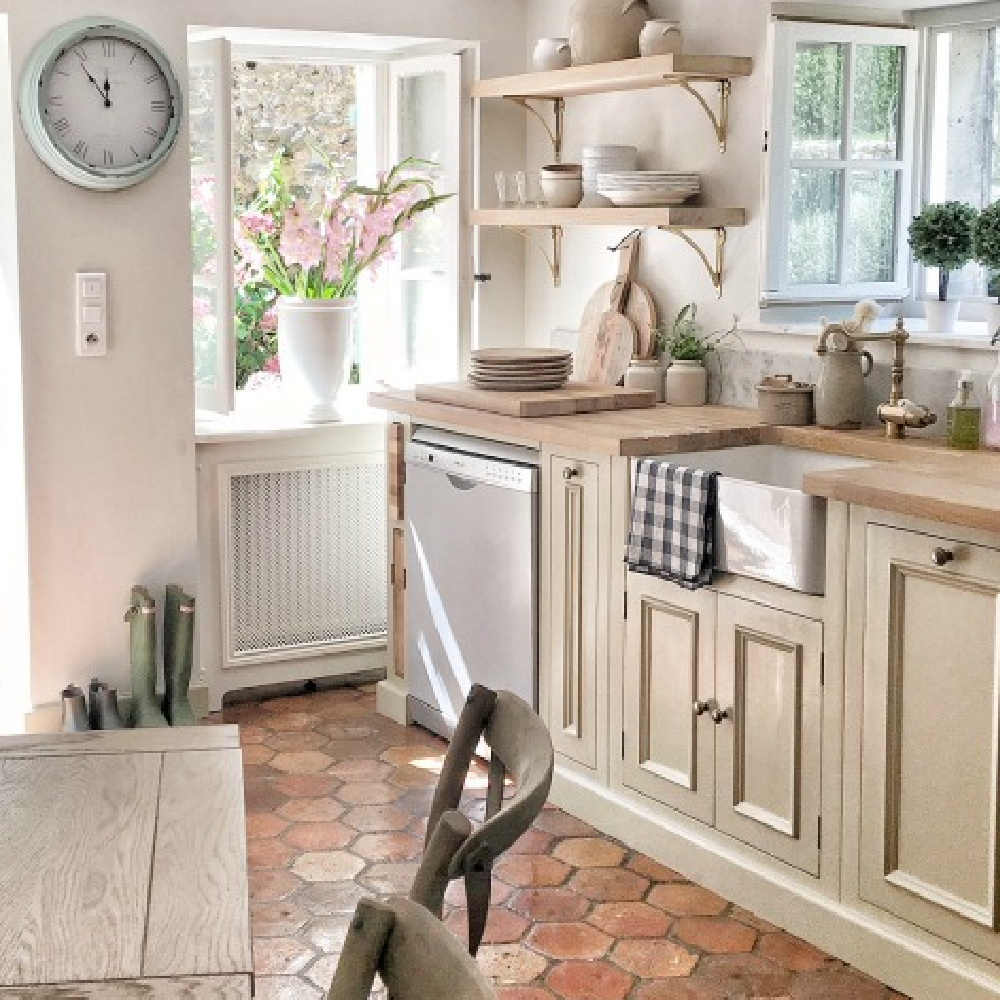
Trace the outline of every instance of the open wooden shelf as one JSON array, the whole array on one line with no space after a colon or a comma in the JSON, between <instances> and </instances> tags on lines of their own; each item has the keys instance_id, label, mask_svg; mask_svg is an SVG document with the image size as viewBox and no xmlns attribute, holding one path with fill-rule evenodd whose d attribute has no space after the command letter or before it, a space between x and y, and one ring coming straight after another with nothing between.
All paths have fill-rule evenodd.
<instances>
[{"instance_id":1,"label":"open wooden shelf","mask_svg":"<svg viewBox=\"0 0 1000 1000\"><path fill-rule=\"evenodd\" d=\"M689 82L721 82L732 78L750 76L754 61L749 57L684 54L643 57L477 81L472 85L472 97L480 98L552 99L629 90L647 89L675 84L682 80Z\"/></svg>"},{"instance_id":2,"label":"open wooden shelf","mask_svg":"<svg viewBox=\"0 0 1000 1000\"><path fill-rule=\"evenodd\" d=\"M588 225L646 227L677 229L713 229L745 226L747 212L742 208L719 208L707 206L676 206L672 207L643 207L545 208L478 209L471 212L469 222L473 225L520 228Z\"/></svg>"}]
</instances>

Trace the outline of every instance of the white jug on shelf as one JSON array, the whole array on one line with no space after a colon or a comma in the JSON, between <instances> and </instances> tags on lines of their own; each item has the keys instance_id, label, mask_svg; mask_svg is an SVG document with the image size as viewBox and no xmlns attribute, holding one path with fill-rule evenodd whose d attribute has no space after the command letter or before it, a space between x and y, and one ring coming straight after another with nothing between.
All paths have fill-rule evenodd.
<instances>
[{"instance_id":1,"label":"white jug on shelf","mask_svg":"<svg viewBox=\"0 0 1000 1000\"><path fill-rule=\"evenodd\" d=\"M650 15L645 0L576 0L570 10L570 27L569 36L573 65L590 64L639 57L639 34Z\"/></svg>"},{"instance_id":2,"label":"white jug on shelf","mask_svg":"<svg viewBox=\"0 0 1000 1000\"><path fill-rule=\"evenodd\" d=\"M682 35L679 23L675 21L653 19L646 22L639 36L639 47L641 56L650 56L681 53L682 47Z\"/></svg>"},{"instance_id":3,"label":"white jug on shelf","mask_svg":"<svg viewBox=\"0 0 1000 1000\"><path fill-rule=\"evenodd\" d=\"M539 39L533 51L532 63L535 70L540 72L554 70L569 67L571 63L570 46L569 39L565 37L549 37Z\"/></svg>"}]
</instances>

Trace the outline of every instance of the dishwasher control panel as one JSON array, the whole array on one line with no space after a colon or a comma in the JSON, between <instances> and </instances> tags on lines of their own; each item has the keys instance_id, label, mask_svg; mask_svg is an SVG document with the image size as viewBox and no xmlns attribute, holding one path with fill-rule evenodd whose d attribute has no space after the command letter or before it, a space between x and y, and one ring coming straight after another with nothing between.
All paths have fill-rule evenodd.
<instances>
[{"instance_id":1,"label":"dishwasher control panel","mask_svg":"<svg viewBox=\"0 0 1000 1000\"><path fill-rule=\"evenodd\" d=\"M524 492L537 492L538 469L482 455L476 455L412 441L406 447L406 465L430 469L461 479L471 480L478 483Z\"/></svg>"}]
</instances>

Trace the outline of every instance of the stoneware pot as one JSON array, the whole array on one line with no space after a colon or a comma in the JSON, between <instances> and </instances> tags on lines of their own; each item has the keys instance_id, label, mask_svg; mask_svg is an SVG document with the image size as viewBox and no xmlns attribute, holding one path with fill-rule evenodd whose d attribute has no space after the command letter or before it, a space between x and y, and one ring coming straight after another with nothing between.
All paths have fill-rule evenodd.
<instances>
[{"instance_id":1,"label":"stoneware pot","mask_svg":"<svg viewBox=\"0 0 1000 1000\"><path fill-rule=\"evenodd\" d=\"M937 299L929 299L924 301L924 307L929 333L953 333L957 321L960 305L960 300L949 300L941 301Z\"/></svg>"},{"instance_id":2,"label":"stoneware pot","mask_svg":"<svg viewBox=\"0 0 1000 1000\"><path fill-rule=\"evenodd\" d=\"M665 375L665 400L668 405L689 406L703 405L707 402L708 380L708 372L701 361L685 360L675 360L670 363Z\"/></svg>"},{"instance_id":3,"label":"stoneware pot","mask_svg":"<svg viewBox=\"0 0 1000 1000\"><path fill-rule=\"evenodd\" d=\"M865 392L864 379L872 370L872 356L866 351L830 351L820 358L820 372L814 395L816 425L837 429L856 429L862 426L864 415Z\"/></svg>"},{"instance_id":4,"label":"stoneware pot","mask_svg":"<svg viewBox=\"0 0 1000 1000\"><path fill-rule=\"evenodd\" d=\"M566 68L571 65L571 57L569 39L564 37L541 38L536 44L533 53L532 63L535 70L540 72Z\"/></svg>"},{"instance_id":5,"label":"stoneware pot","mask_svg":"<svg viewBox=\"0 0 1000 1000\"><path fill-rule=\"evenodd\" d=\"M573 66L639 57L639 34L649 17L649 11L644 0L576 0L570 10L570 25L569 36Z\"/></svg>"},{"instance_id":6,"label":"stoneware pot","mask_svg":"<svg viewBox=\"0 0 1000 1000\"><path fill-rule=\"evenodd\" d=\"M630 362L624 377L624 386L629 388L649 390L656 393L656 401L660 403L664 402L664 379L663 370L659 359L633 358Z\"/></svg>"},{"instance_id":7,"label":"stoneware pot","mask_svg":"<svg viewBox=\"0 0 1000 1000\"><path fill-rule=\"evenodd\" d=\"M682 35L679 22L654 19L646 22L639 36L639 47L641 56L650 56L681 53L682 47Z\"/></svg>"},{"instance_id":8,"label":"stoneware pot","mask_svg":"<svg viewBox=\"0 0 1000 1000\"><path fill-rule=\"evenodd\" d=\"M278 349L282 389L306 422L319 423L340 420L336 405L337 397L347 378L356 299L308 299L281 297L278 301Z\"/></svg>"}]
</instances>

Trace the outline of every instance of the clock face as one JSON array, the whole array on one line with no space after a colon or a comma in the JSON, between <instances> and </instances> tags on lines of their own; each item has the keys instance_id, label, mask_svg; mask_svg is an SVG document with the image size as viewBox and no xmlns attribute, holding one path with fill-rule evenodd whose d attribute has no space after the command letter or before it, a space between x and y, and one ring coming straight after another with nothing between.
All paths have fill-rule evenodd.
<instances>
[{"instance_id":1,"label":"clock face","mask_svg":"<svg viewBox=\"0 0 1000 1000\"><path fill-rule=\"evenodd\" d=\"M27 137L41 158L60 176L83 186L109 191L136 183L151 174L170 152L178 131L181 111L181 92L168 61L153 41L137 29L122 22L89 19L71 23L55 30L37 46L24 70L21 91L21 115Z\"/></svg>"}]
</instances>

